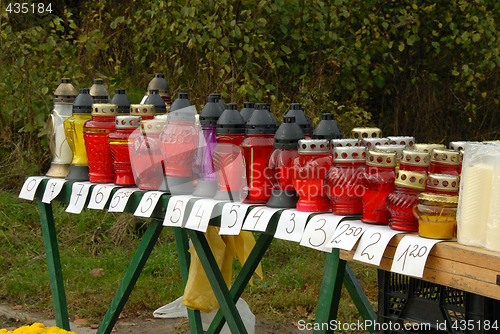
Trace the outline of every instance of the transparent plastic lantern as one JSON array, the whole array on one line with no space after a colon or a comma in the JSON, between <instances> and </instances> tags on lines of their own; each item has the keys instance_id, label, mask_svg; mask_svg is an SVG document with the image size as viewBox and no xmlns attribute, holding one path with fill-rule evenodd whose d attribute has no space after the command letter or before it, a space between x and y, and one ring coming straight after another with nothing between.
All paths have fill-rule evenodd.
<instances>
[{"instance_id":1,"label":"transparent plastic lantern","mask_svg":"<svg viewBox=\"0 0 500 334\"><path fill-rule=\"evenodd\" d=\"M358 139L360 140L364 138L379 138L383 135L381 129L374 127L360 127L358 128L354 128L351 130L351 134L352 138Z\"/></svg>"},{"instance_id":2,"label":"transparent plastic lantern","mask_svg":"<svg viewBox=\"0 0 500 334\"><path fill-rule=\"evenodd\" d=\"M274 116L269 112L264 104L258 104L257 108L250 119L246 124L246 136L241 145L243 149L246 166L246 176L248 181L247 194L244 202L254 204L264 204L269 200L272 190L272 184L266 172L267 164L270 156L274 149L274 135L277 129Z\"/></svg>"},{"instance_id":3,"label":"transparent plastic lantern","mask_svg":"<svg viewBox=\"0 0 500 334\"><path fill-rule=\"evenodd\" d=\"M160 135L167 122L162 119L149 120L141 121L140 128L133 131L129 139L132 143L130 150L131 165L135 183L140 189L168 191L165 180L163 164L163 156L161 150Z\"/></svg>"},{"instance_id":4,"label":"transparent plastic lantern","mask_svg":"<svg viewBox=\"0 0 500 334\"><path fill-rule=\"evenodd\" d=\"M269 159L267 171L268 175L273 187L271 196L266 206L278 208L295 208L298 200L298 196L294 188L292 175L293 173L292 165L293 161L298 155L298 141L304 139L304 135L299 125L295 121L295 116L285 116L282 123L276 132L274 139L274 150Z\"/></svg>"},{"instance_id":5,"label":"transparent plastic lantern","mask_svg":"<svg viewBox=\"0 0 500 334\"><path fill-rule=\"evenodd\" d=\"M293 185L299 196L299 200L296 207L298 211L311 212L326 212L330 211L331 205L325 191L325 176L328 171L333 165L332 157L330 153L329 140L313 139L307 140L299 140L298 155L293 161L292 167L293 169Z\"/></svg>"},{"instance_id":6,"label":"transparent plastic lantern","mask_svg":"<svg viewBox=\"0 0 500 334\"><path fill-rule=\"evenodd\" d=\"M65 135L71 150L73 154L68 175L66 176L66 180L75 181L89 181L89 171L87 155L85 145L83 130L84 124L91 119L92 106L94 102L92 97L90 96L88 88L82 88L73 105L72 112L72 116L64 121L63 126L64 124Z\"/></svg>"},{"instance_id":7,"label":"transparent plastic lantern","mask_svg":"<svg viewBox=\"0 0 500 334\"><path fill-rule=\"evenodd\" d=\"M460 152L452 150L446 149L434 149L431 153L430 164L429 169L429 173L434 174L447 174L459 176L460 172L462 159Z\"/></svg>"},{"instance_id":8,"label":"transparent plastic lantern","mask_svg":"<svg viewBox=\"0 0 500 334\"><path fill-rule=\"evenodd\" d=\"M427 175L430 162L430 153L428 152L412 149L404 149L402 153L402 157L401 157L399 169L402 170L413 171L421 173Z\"/></svg>"},{"instance_id":9,"label":"transparent plastic lantern","mask_svg":"<svg viewBox=\"0 0 500 334\"><path fill-rule=\"evenodd\" d=\"M196 109L193 105L178 109L176 106L178 99L173 103L167 116L167 124L160 135L161 149L164 161L165 173L168 188L172 194L190 194L194 191L193 180L193 165L198 144L198 136L199 130L195 122Z\"/></svg>"},{"instance_id":10,"label":"transparent plastic lantern","mask_svg":"<svg viewBox=\"0 0 500 334\"><path fill-rule=\"evenodd\" d=\"M140 116L142 120L149 120L154 118L155 114L155 106L152 104L131 104L130 106L130 110L129 115L132 116Z\"/></svg>"},{"instance_id":11,"label":"transparent plastic lantern","mask_svg":"<svg viewBox=\"0 0 500 334\"><path fill-rule=\"evenodd\" d=\"M361 221L373 224L389 224L389 212L386 207L386 201L388 194L394 190L396 155L394 152L390 152L377 150L370 150L367 152L366 167L366 171L363 180L365 190L362 197L363 207L363 215Z\"/></svg>"},{"instance_id":12,"label":"transparent plastic lantern","mask_svg":"<svg viewBox=\"0 0 500 334\"><path fill-rule=\"evenodd\" d=\"M229 104L227 109L222 113L217 122L216 133L217 144L213 156L213 163L217 179L218 189L214 198L220 200L239 201L244 198L243 194L243 190L246 185L245 163L243 155L243 150L240 145L245 138L245 122L234 104Z\"/></svg>"},{"instance_id":13,"label":"transparent plastic lantern","mask_svg":"<svg viewBox=\"0 0 500 334\"><path fill-rule=\"evenodd\" d=\"M362 200L362 196L364 192L363 177L365 170L366 148L353 146L351 147L337 147L333 149L333 158L334 166L330 168L326 176L326 192L328 197L332 203L332 212L341 215L353 215L362 214L363 210Z\"/></svg>"},{"instance_id":14,"label":"transparent plastic lantern","mask_svg":"<svg viewBox=\"0 0 500 334\"><path fill-rule=\"evenodd\" d=\"M213 163L213 153L217 144L216 137L216 126L219 118L223 111L214 96L209 96L207 102L200 113L199 120L201 126L201 130L199 133L199 138L198 147L194 164L194 170L198 177L198 182L193 192L193 196L206 197L213 197L217 190L217 181ZM236 104L228 104L228 107L236 108Z\"/></svg>"},{"instance_id":15,"label":"transparent plastic lantern","mask_svg":"<svg viewBox=\"0 0 500 334\"><path fill-rule=\"evenodd\" d=\"M84 124L83 132L88 161L89 171L89 181L97 183L113 183L115 176L111 155L108 144L108 135L115 130L115 118L117 114L117 106L112 104L93 104L92 107L91 119Z\"/></svg>"},{"instance_id":16,"label":"transparent plastic lantern","mask_svg":"<svg viewBox=\"0 0 500 334\"><path fill-rule=\"evenodd\" d=\"M413 213L413 208L418 202L418 197L420 193L424 191L425 187L426 175L416 172L399 170L396 177L394 191L387 196L387 207L390 213L390 217L389 226L393 229L412 232L413 231L418 231L418 220Z\"/></svg>"},{"instance_id":17,"label":"transparent plastic lantern","mask_svg":"<svg viewBox=\"0 0 500 334\"><path fill-rule=\"evenodd\" d=\"M132 171L130 155L129 152L133 143L130 139L132 132L140 126L141 118L140 116L117 116L115 120L115 131L110 133L108 136L108 142L112 160L112 162L115 173L114 183L118 185L136 185Z\"/></svg>"},{"instance_id":18,"label":"transparent plastic lantern","mask_svg":"<svg viewBox=\"0 0 500 334\"><path fill-rule=\"evenodd\" d=\"M71 83L71 79L67 78L63 78L60 85L56 89L54 93L54 106L52 112L49 116L48 125L48 133L50 150L52 155L52 159L50 167L46 174L48 177L64 178L68 175L72 158L72 152L65 135L64 122L72 116L72 106L78 93Z\"/></svg>"}]
</instances>

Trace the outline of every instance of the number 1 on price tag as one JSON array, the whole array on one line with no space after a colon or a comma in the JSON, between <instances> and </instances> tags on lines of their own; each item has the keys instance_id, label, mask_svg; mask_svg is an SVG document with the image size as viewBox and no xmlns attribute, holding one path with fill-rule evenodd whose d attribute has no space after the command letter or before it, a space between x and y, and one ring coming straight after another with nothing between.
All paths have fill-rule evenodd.
<instances>
[{"instance_id":1,"label":"number 1 on price tag","mask_svg":"<svg viewBox=\"0 0 500 334\"><path fill-rule=\"evenodd\" d=\"M429 239L423 238L416 235L409 235L404 237L403 237L399 243L395 253L391 269L392 272L418 277L423 277L426 261L433 246L437 243L444 240Z\"/></svg>"}]
</instances>

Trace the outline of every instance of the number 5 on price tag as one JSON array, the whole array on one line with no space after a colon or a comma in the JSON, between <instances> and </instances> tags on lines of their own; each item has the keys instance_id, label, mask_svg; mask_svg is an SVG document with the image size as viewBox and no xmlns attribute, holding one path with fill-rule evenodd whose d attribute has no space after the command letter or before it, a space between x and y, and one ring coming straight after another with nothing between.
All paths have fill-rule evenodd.
<instances>
[{"instance_id":1,"label":"number 5 on price tag","mask_svg":"<svg viewBox=\"0 0 500 334\"><path fill-rule=\"evenodd\" d=\"M134 213L135 216L150 218L161 196L166 193L159 191L149 191L144 194L141 200Z\"/></svg>"},{"instance_id":2,"label":"number 5 on price tag","mask_svg":"<svg viewBox=\"0 0 500 334\"><path fill-rule=\"evenodd\" d=\"M307 224L303 235L301 240L300 245L316 249L322 251L331 253L332 249L325 247L326 243L330 240L335 232L335 230L340 221L346 217L329 214L319 214L311 218Z\"/></svg>"},{"instance_id":3,"label":"number 5 on price tag","mask_svg":"<svg viewBox=\"0 0 500 334\"><path fill-rule=\"evenodd\" d=\"M178 196L173 196L169 199L164 220L163 224L164 226L183 227L183 220L186 206L189 200L193 198L192 196L185 196L182 195Z\"/></svg>"},{"instance_id":4,"label":"number 5 on price tag","mask_svg":"<svg viewBox=\"0 0 500 334\"><path fill-rule=\"evenodd\" d=\"M242 228L243 222L247 211L251 204L233 203L225 203L222 209L221 220L221 227L219 233L221 235L239 235Z\"/></svg>"},{"instance_id":5,"label":"number 5 on price tag","mask_svg":"<svg viewBox=\"0 0 500 334\"><path fill-rule=\"evenodd\" d=\"M444 240L429 239L423 238L416 235L409 235L404 237L403 237L399 243L395 253L391 269L392 272L418 277L423 277L426 261L433 246L437 243Z\"/></svg>"},{"instance_id":6,"label":"number 5 on price tag","mask_svg":"<svg viewBox=\"0 0 500 334\"><path fill-rule=\"evenodd\" d=\"M109 206L108 211L111 212L123 212L130 197L135 191L139 191L141 189L137 188L121 188L116 191L111 200Z\"/></svg>"}]
</instances>

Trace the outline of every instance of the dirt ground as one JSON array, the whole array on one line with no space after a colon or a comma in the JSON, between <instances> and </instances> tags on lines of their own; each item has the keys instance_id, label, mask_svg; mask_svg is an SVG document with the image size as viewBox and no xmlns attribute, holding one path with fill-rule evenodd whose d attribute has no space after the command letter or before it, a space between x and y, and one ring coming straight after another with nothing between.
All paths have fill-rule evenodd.
<instances>
[{"instance_id":1,"label":"dirt ground","mask_svg":"<svg viewBox=\"0 0 500 334\"><path fill-rule=\"evenodd\" d=\"M117 323L112 333L121 334L179 334L190 333L189 326L187 318L161 319L153 318L152 312L141 312L135 316L120 318ZM3 304L0 304L0 328L4 328L10 330L36 322L42 322L46 327L55 326L55 320L50 318L43 314L32 312L27 312L19 308ZM286 334L305 333L309 334L313 331L300 331L296 326L291 323L281 323L262 318L257 317L256 321L255 330L255 334ZM78 334L95 334L97 330L98 324L94 324L84 323L84 319L75 319L71 324L71 329Z\"/></svg>"}]
</instances>

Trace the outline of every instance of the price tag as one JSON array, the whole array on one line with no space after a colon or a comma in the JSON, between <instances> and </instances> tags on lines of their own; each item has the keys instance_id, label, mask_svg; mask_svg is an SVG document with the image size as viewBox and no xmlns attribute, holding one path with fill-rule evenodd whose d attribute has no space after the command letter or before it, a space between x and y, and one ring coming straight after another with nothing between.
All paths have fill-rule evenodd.
<instances>
[{"instance_id":1,"label":"price tag","mask_svg":"<svg viewBox=\"0 0 500 334\"><path fill-rule=\"evenodd\" d=\"M66 181L65 179L49 179L46 186L45 191L42 198L42 202L45 203L50 204L51 201L59 194L62 189L63 186Z\"/></svg>"},{"instance_id":2,"label":"price tag","mask_svg":"<svg viewBox=\"0 0 500 334\"><path fill-rule=\"evenodd\" d=\"M69 204L65 211L71 213L79 214L84 207L90 188L93 185L89 182L75 182L72 186L72 191Z\"/></svg>"},{"instance_id":3,"label":"price tag","mask_svg":"<svg viewBox=\"0 0 500 334\"><path fill-rule=\"evenodd\" d=\"M356 243L365 231L365 230L371 226L363 223L359 220L345 220L338 225L333 236L326 246L327 247L342 249L349 251L353 248Z\"/></svg>"},{"instance_id":4,"label":"price tag","mask_svg":"<svg viewBox=\"0 0 500 334\"><path fill-rule=\"evenodd\" d=\"M108 200L111 193L112 189L116 187L116 185L112 184L96 184L94 187L90 197L89 203L87 207L87 208L92 209L103 210Z\"/></svg>"},{"instance_id":5,"label":"price tag","mask_svg":"<svg viewBox=\"0 0 500 334\"><path fill-rule=\"evenodd\" d=\"M116 191L111 200L109 205L108 212L123 212L130 197L133 193L140 190L140 189L136 187L134 188L121 188Z\"/></svg>"},{"instance_id":6,"label":"price tag","mask_svg":"<svg viewBox=\"0 0 500 334\"><path fill-rule=\"evenodd\" d=\"M391 271L397 273L413 276L421 278L423 275L427 258L433 246L437 243L444 240L429 239L420 237L417 235L409 235L402 238L397 247L392 264Z\"/></svg>"},{"instance_id":7,"label":"price tag","mask_svg":"<svg viewBox=\"0 0 500 334\"><path fill-rule=\"evenodd\" d=\"M33 177L28 177L25 181L20 192L18 196L19 198L29 200L33 200L37 189L42 180L47 178L49 177L43 176L31 176Z\"/></svg>"},{"instance_id":8,"label":"price tag","mask_svg":"<svg viewBox=\"0 0 500 334\"><path fill-rule=\"evenodd\" d=\"M397 234L403 232L391 229L387 226L375 226L367 229L360 240L353 258L355 260L378 266L380 263L386 248L391 239Z\"/></svg>"},{"instance_id":9,"label":"price tag","mask_svg":"<svg viewBox=\"0 0 500 334\"><path fill-rule=\"evenodd\" d=\"M309 212L303 212L293 209L289 210L284 210L281 214L278 223L277 229L275 234L275 238L297 242L300 242L306 225L307 220L310 214Z\"/></svg>"},{"instance_id":10,"label":"price tag","mask_svg":"<svg viewBox=\"0 0 500 334\"><path fill-rule=\"evenodd\" d=\"M222 209L221 222L221 227L219 233L221 235L239 235L242 228L243 222L247 211L251 204L243 204L238 202L236 203L225 203Z\"/></svg>"},{"instance_id":11,"label":"price tag","mask_svg":"<svg viewBox=\"0 0 500 334\"><path fill-rule=\"evenodd\" d=\"M162 195L167 193L160 191L147 191L143 196L141 200L134 213L135 216L150 218L158 202Z\"/></svg>"},{"instance_id":12,"label":"price tag","mask_svg":"<svg viewBox=\"0 0 500 334\"><path fill-rule=\"evenodd\" d=\"M184 195L178 196L172 196L169 201L167 207L165 216L163 224L164 226L183 227L183 220L186 206L189 200L193 199L195 197Z\"/></svg>"},{"instance_id":13,"label":"price tag","mask_svg":"<svg viewBox=\"0 0 500 334\"><path fill-rule=\"evenodd\" d=\"M206 232L209 222L212 217L212 213L214 208L220 201L209 199L200 199L195 202L193 206L190 214L184 227L189 229L196 230L202 232Z\"/></svg>"},{"instance_id":14,"label":"price tag","mask_svg":"<svg viewBox=\"0 0 500 334\"><path fill-rule=\"evenodd\" d=\"M252 209L246 218L243 225L243 230L258 231L265 232L268 224L273 215L278 211L283 210L281 209L269 208L264 206L260 206Z\"/></svg>"},{"instance_id":15,"label":"price tag","mask_svg":"<svg viewBox=\"0 0 500 334\"><path fill-rule=\"evenodd\" d=\"M347 216L342 216L330 214L319 214L311 218L307 224L304 233L300 242L300 245L316 249L322 251L331 253L332 249L325 247L326 244L331 238L335 232L335 230L340 221Z\"/></svg>"}]
</instances>

